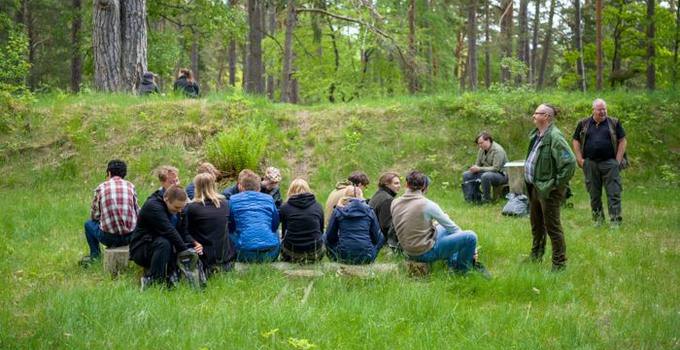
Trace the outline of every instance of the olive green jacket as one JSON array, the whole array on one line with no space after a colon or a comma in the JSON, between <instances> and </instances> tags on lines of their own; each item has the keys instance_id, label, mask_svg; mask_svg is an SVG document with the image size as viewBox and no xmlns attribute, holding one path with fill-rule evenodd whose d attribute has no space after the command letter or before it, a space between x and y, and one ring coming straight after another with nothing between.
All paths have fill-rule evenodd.
<instances>
[{"instance_id":1,"label":"olive green jacket","mask_svg":"<svg viewBox=\"0 0 680 350\"><path fill-rule=\"evenodd\" d=\"M506 153L501 145L494 141L487 152L482 149L479 149L477 159L475 163L479 168L480 172L500 172L504 165L508 162L508 158Z\"/></svg>"},{"instance_id":2,"label":"olive green jacket","mask_svg":"<svg viewBox=\"0 0 680 350\"><path fill-rule=\"evenodd\" d=\"M575 157L563 133L553 124L548 127L542 141L536 156L536 164L534 169L533 184L543 198L548 198L553 189L564 190L575 172L576 164ZM529 134L530 140L527 155L527 159L531 151L539 133L539 129L535 129Z\"/></svg>"}]
</instances>

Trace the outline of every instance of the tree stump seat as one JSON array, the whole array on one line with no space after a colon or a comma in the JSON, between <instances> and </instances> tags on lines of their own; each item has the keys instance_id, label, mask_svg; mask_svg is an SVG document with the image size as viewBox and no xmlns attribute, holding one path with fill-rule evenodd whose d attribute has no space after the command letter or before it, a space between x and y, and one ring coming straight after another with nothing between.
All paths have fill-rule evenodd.
<instances>
[{"instance_id":1,"label":"tree stump seat","mask_svg":"<svg viewBox=\"0 0 680 350\"><path fill-rule=\"evenodd\" d=\"M430 264L428 263L418 262L410 260L404 260L403 263L406 268L410 277L421 277L426 276L430 274Z\"/></svg>"},{"instance_id":2,"label":"tree stump seat","mask_svg":"<svg viewBox=\"0 0 680 350\"><path fill-rule=\"evenodd\" d=\"M495 200L503 199L508 194L510 189L509 184L505 183L507 184L502 184L497 186L493 186L492 196L492 200L497 201Z\"/></svg>"},{"instance_id":3,"label":"tree stump seat","mask_svg":"<svg viewBox=\"0 0 680 350\"><path fill-rule=\"evenodd\" d=\"M122 246L118 247L112 247L106 249L104 255L103 266L105 271L113 276L116 276L123 272L127 267L129 262L130 253L129 252L129 246Z\"/></svg>"}]
</instances>

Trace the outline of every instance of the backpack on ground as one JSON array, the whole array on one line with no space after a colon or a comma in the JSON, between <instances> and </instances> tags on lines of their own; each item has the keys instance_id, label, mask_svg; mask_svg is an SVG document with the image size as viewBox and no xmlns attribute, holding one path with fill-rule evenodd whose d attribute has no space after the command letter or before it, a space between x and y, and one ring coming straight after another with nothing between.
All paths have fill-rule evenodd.
<instances>
[{"instance_id":1,"label":"backpack on ground","mask_svg":"<svg viewBox=\"0 0 680 350\"><path fill-rule=\"evenodd\" d=\"M478 204L482 202L481 179L475 179L473 180L467 180L461 184L465 202L472 203Z\"/></svg>"},{"instance_id":2,"label":"backpack on ground","mask_svg":"<svg viewBox=\"0 0 680 350\"><path fill-rule=\"evenodd\" d=\"M502 210L502 214L508 216L516 216L520 217L527 216L529 212L529 206L528 197L523 194L509 193L506 197L508 201L505 205Z\"/></svg>"}]
</instances>

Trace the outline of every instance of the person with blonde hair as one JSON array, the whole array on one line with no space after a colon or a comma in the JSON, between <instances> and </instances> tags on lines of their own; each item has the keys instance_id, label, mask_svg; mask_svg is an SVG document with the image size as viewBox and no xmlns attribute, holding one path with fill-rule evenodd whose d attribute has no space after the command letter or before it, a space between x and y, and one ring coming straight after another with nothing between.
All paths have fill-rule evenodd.
<instances>
[{"instance_id":1,"label":"person with blonde hair","mask_svg":"<svg viewBox=\"0 0 680 350\"><path fill-rule=\"evenodd\" d=\"M201 162L197 169L197 174L207 173L213 175L216 182L220 174L219 170L211 163L207 162ZM194 196L195 186L193 180L185 189L190 200L193 200Z\"/></svg>"},{"instance_id":2,"label":"person with blonde hair","mask_svg":"<svg viewBox=\"0 0 680 350\"><path fill-rule=\"evenodd\" d=\"M308 184L305 180L298 178L291 183L287 193L288 201L281 206L280 215L282 227L282 238L281 255L283 261L301 263L311 263L322 260L324 254L323 243L324 216L321 204L317 201Z\"/></svg>"},{"instance_id":3,"label":"person with blonde hair","mask_svg":"<svg viewBox=\"0 0 680 350\"><path fill-rule=\"evenodd\" d=\"M365 202L361 188L354 186L347 186L344 193L344 197L340 199L332 213L325 235L326 247L329 258L334 261L350 264L370 264L375 260L385 241L384 237L380 230L379 222L373 209Z\"/></svg>"},{"instance_id":4,"label":"person with blonde hair","mask_svg":"<svg viewBox=\"0 0 680 350\"><path fill-rule=\"evenodd\" d=\"M229 224L230 236L237 252L237 260L243 262L256 262L277 261L280 250L279 233L278 231L279 219L278 210L271 195L260 192L260 177L253 171L244 168L239 175L238 184L239 192L230 197L229 202L231 217Z\"/></svg>"},{"instance_id":5,"label":"person with blonde hair","mask_svg":"<svg viewBox=\"0 0 680 350\"><path fill-rule=\"evenodd\" d=\"M207 277L216 272L231 270L236 256L234 247L228 235L228 227L230 214L228 201L220 194L216 190L215 177L209 173L199 173L194 179L196 196L186 207L186 213L182 228L203 246L203 254L200 258Z\"/></svg>"},{"instance_id":6,"label":"person with blonde hair","mask_svg":"<svg viewBox=\"0 0 680 350\"><path fill-rule=\"evenodd\" d=\"M183 68L179 70L178 77L174 85L174 89L176 93L183 92L186 96L194 98L198 98L200 94L200 89L198 83L194 79L193 72L189 69Z\"/></svg>"}]
</instances>

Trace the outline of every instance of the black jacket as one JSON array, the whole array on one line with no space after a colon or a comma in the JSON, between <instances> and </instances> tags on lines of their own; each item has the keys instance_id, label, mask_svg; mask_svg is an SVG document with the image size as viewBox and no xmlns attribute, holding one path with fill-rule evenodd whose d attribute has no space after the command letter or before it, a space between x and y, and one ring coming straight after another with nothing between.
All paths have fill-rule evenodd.
<instances>
[{"instance_id":1,"label":"black jacket","mask_svg":"<svg viewBox=\"0 0 680 350\"><path fill-rule=\"evenodd\" d=\"M139 88L139 95L144 95L156 93L160 93L158 86L154 83L153 78L143 78L143 79Z\"/></svg>"},{"instance_id":2,"label":"black jacket","mask_svg":"<svg viewBox=\"0 0 680 350\"><path fill-rule=\"evenodd\" d=\"M188 82L186 76L181 76L174 84L174 88L175 92L184 92L185 95L196 98L200 95L200 88L196 82Z\"/></svg>"},{"instance_id":3,"label":"black jacket","mask_svg":"<svg viewBox=\"0 0 680 350\"><path fill-rule=\"evenodd\" d=\"M390 189L385 187L380 187L371 199L368 204L373 208L378 218L380 226L381 232L387 237L390 225L392 222L392 216L390 211L391 205L396 193Z\"/></svg>"},{"instance_id":4,"label":"black jacket","mask_svg":"<svg viewBox=\"0 0 680 350\"><path fill-rule=\"evenodd\" d=\"M130 248L130 253L131 257L139 256L137 250L143 249L146 244L159 236L165 237L172 245L176 252L180 252L194 246L195 241L190 235L186 234L181 235L172 224L171 219L171 215L164 201L160 189L149 196L139 212L137 224L132 233ZM181 212L180 223L184 218L185 212Z\"/></svg>"},{"instance_id":5,"label":"black jacket","mask_svg":"<svg viewBox=\"0 0 680 350\"><path fill-rule=\"evenodd\" d=\"M297 252L309 252L318 251L323 245L324 215L322 206L311 193L305 193L292 196L286 203L281 206L280 213L282 228L283 245L287 250Z\"/></svg>"},{"instance_id":6,"label":"black jacket","mask_svg":"<svg viewBox=\"0 0 680 350\"><path fill-rule=\"evenodd\" d=\"M215 267L222 266L227 263L234 260L236 255L233 245L228 235L228 225L230 213L228 200L220 200L220 206L218 209L211 201L207 200L205 204L198 202L189 203L185 209L186 215L182 223L182 228L183 232L187 232L203 246L203 254L201 258L209 271Z\"/></svg>"}]
</instances>

